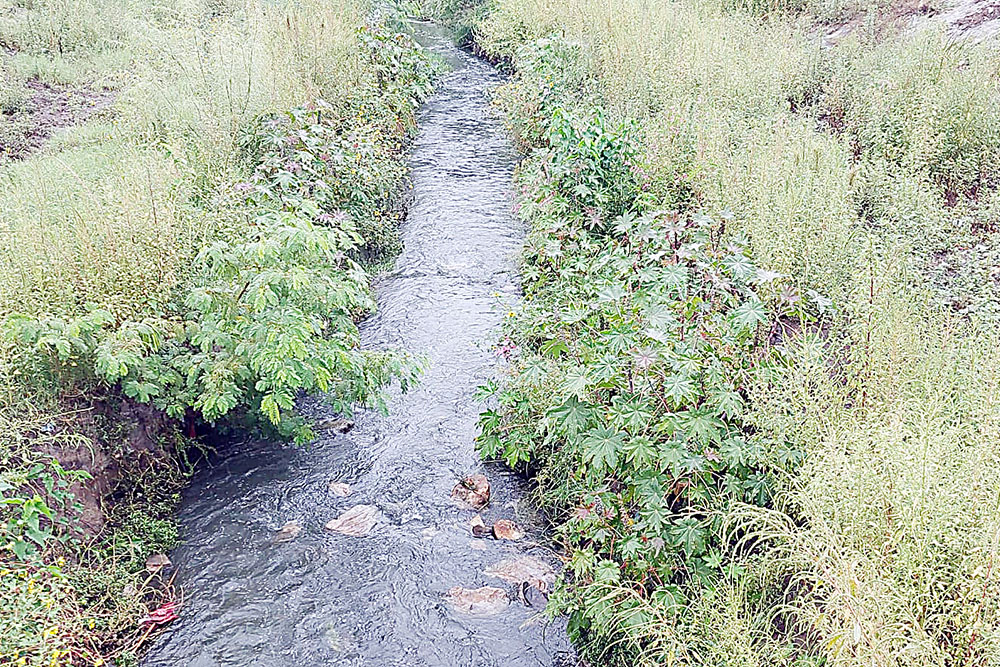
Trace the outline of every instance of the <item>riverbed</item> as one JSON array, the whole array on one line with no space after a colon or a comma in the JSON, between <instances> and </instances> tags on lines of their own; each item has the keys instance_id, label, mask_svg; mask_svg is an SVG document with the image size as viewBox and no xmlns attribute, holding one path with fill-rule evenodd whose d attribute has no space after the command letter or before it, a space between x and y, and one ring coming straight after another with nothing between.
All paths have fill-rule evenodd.
<instances>
[{"instance_id":1,"label":"riverbed","mask_svg":"<svg viewBox=\"0 0 1000 667\"><path fill-rule=\"evenodd\" d=\"M364 346L376 349L399 347L424 356L429 364L417 388L390 396L388 416L363 411L349 433L323 432L316 442L302 448L275 442L239 442L197 474L185 493L180 512L182 545L171 554L183 600L181 615L155 643L143 664L148 667L282 665L513 667L563 665L573 661L563 623L545 623L536 596L533 607L522 600L516 588L484 573L493 564L526 554L557 564L544 546L521 480L498 466L483 467L473 448L480 405L474 398L475 388L496 374L499 361L490 348L505 308L518 297L516 258L525 230L511 212L511 179L517 157L501 122L489 107L488 92L503 79L490 65L453 46L441 29L418 23L418 39L451 65L419 115L419 133L410 149L412 203L401 231L404 248L393 269L376 282L378 311L361 325ZM492 500L481 514L487 524L506 517L526 528L529 535L518 541L475 538L468 523L477 514L450 499L453 487L464 476L485 471L492 484ZM511 603L490 614L468 614L446 603L447 591L455 586L504 588ZM355 537L323 529L327 522L359 503L377 507L379 520L369 536ZM335 417L320 401L308 401L302 409L317 421ZM302 528L293 538L281 539L278 532L291 521ZM330 493L331 481L349 485L348 497Z\"/></svg>"}]
</instances>

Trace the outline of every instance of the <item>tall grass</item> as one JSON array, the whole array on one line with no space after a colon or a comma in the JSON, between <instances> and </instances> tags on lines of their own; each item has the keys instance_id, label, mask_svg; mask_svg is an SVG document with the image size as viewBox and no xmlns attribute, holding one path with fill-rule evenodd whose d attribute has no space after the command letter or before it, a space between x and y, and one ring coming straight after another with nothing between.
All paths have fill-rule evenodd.
<instances>
[{"instance_id":1,"label":"tall grass","mask_svg":"<svg viewBox=\"0 0 1000 667\"><path fill-rule=\"evenodd\" d=\"M588 92L566 96L565 104L592 96L618 121L638 124L653 191L675 197L679 187L704 208L734 211L730 231L745 231L758 264L789 275L800 291L816 290L832 299L838 315L832 327L784 339L781 368L745 388L757 430L809 452L805 465L781 482L779 511L745 507L730 517L737 546L731 556L736 575L721 578L703 602L693 602L687 626L651 601L641 624L621 617L617 635L602 640L627 643L653 664L708 664L991 665L1000 662L1000 625L996 564L1000 525L997 350L1000 338L991 322L996 302L989 262L996 256L998 119L996 51L950 41L934 30L877 40L862 31L838 49L823 51L817 38L775 6L764 12L711 1L500 0L476 33L486 49L512 60L523 73L520 113L531 114L532 46L540 39L562 42Z\"/></svg>"},{"instance_id":2,"label":"tall grass","mask_svg":"<svg viewBox=\"0 0 1000 667\"><path fill-rule=\"evenodd\" d=\"M252 2L159 4L151 13L129 3L107 2L85 3L79 12L69 3L41 3L11 15L0 30L10 44L21 50L14 58L42 58L71 64L81 81L104 82L119 89L114 121L62 138L43 156L6 168L0 193L0 254L5 260L0 276L0 314L11 309L71 314L89 302L109 306L122 318L157 312L206 238L241 224L228 188L241 172L236 132L262 113L282 110L318 96L339 104L366 85L353 35L361 19L359 3L344 2L337 6L310 2L270 5Z\"/></svg>"}]
</instances>

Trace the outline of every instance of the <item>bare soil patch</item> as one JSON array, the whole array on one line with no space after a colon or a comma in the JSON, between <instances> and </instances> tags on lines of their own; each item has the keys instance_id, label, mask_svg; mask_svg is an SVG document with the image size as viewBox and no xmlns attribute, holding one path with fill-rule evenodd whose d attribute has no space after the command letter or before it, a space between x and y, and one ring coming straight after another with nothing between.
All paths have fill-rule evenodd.
<instances>
[{"instance_id":1,"label":"bare soil patch","mask_svg":"<svg viewBox=\"0 0 1000 667\"><path fill-rule=\"evenodd\" d=\"M1000 0L957 0L959 1L943 13L941 17L949 26L950 30L956 34L977 41L982 41L1000 34Z\"/></svg>"},{"instance_id":2,"label":"bare soil patch","mask_svg":"<svg viewBox=\"0 0 1000 667\"><path fill-rule=\"evenodd\" d=\"M59 86L32 79L24 83L29 92L26 101L16 109L5 110L0 114L6 127L0 131L0 159L22 159L42 148L50 137L59 130L79 124L110 108L117 94L109 90L97 90L87 87Z\"/></svg>"},{"instance_id":3,"label":"bare soil patch","mask_svg":"<svg viewBox=\"0 0 1000 667\"><path fill-rule=\"evenodd\" d=\"M1000 0L946 0L942 6L933 0L899 0L876 13L875 29L878 33L889 35L926 26L930 20L944 24L948 31L955 37L980 42L1000 34ZM823 46L833 47L865 24L865 15L854 14L841 21L820 26Z\"/></svg>"}]
</instances>

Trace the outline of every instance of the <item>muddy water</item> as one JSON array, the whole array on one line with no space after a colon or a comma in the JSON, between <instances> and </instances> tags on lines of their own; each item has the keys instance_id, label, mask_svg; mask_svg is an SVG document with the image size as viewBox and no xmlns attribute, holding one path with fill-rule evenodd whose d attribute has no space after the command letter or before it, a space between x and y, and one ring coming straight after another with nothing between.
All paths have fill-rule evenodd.
<instances>
[{"instance_id":1,"label":"muddy water","mask_svg":"<svg viewBox=\"0 0 1000 667\"><path fill-rule=\"evenodd\" d=\"M548 556L529 539L518 543L473 539L467 526L472 513L453 504L448 497L457 479L482 469L473 448L478 409L473 391L496 370L488 345L500 319L496 294L517 297L513 260L524 232L510 214L509 188L515 155L498 120L491 114L485 93L500 80L491 67L458 50L429 26L417 26L421 40L453 66L420 115L420 132L410 154L415 199L402 231L405 247L394 270L377 283L378 312L362 325L365 344L373 348L398 346L427 355L431 364L418 389L391 399L389 417L360 414L355 429L345 435L327 434L305 449L265 442L244 444L199 474L190 486L181 508L183 545L172 554L185 600L181 617L156 642L144 663L147 667L272 666L554 666L569 660L563 628L538 622L538 610L516 601L496 616L471 616L452 610L443 600L449 587L508 586L483 574L483 568L525 552ZM517 479L490 468L495 498L484 513L487 522L504 517L531 524ZM384 517L370 537L350 537L324 531L324 524L355 504L376 504ZM295 540L275 542L275 532L292 519L304 527ZM353 494L343 499L327 491L331 479L351 484ZM305 407L323 418L322 404Z\"/></svg>"}]
</instances>

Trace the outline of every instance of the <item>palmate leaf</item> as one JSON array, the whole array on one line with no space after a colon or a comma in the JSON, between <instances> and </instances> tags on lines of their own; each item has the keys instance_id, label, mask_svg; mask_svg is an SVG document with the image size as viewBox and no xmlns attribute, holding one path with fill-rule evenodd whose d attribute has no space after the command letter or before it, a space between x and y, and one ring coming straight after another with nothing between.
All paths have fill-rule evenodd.
<instances>
[{"instance_id":1,"label":"palmate leaf","mask_svg":"<svg viewBox=\"0 0 1000 667\"><path fill-rule=\"evenodd\" d=\"M567 371L564 379L560 386L562 391L582 399L586 397L586 389L588 384L587 369L583 366L578 366Z\"/></svg>"},{"instance_id":2,"label":"palmate leaf","mask_svg":"<svg viewBox=\"0 0 1000 667\"><path fill-rule=\"evenodd\" d=\"M795 466L801 463L805 458L805 452L801 450L791 447L788 442L783 441L774 448L775 459L783 466Z\"/></svg>"},{"instance_id":3,"label":"palmate leaf","mask_svg":"<svg viewBox=\"0 0 1000 667\"><path fill-rule=\"evenodd\" d=\"M683 446L676 443L669 443L659 449L659 460L661 468L669 469L673 477L679 477L681 473L681 465L688 455L687 451Z\"/></svg>"},{"instance_id":4,"label":"palmate leaf","mask_svg":"<svg viewBox=\"0 0 1000 667\"><path fill-rule=\"evenodd\" d=\"M697 441L704 445L721 440L722 434L726 424L715 414L709 410L691 410L681 414L683 428L689 438Z\"/></svg>"},{"instance_id":5,"label":"palmate leaf","mask_svg":"<svg viewBox=\"0 0 1000 667\"><path fill-rule=\"evenodd\" d=\"M617 465L619 451L623 448L624 440L624 434L608 428L600 428L589 431L582 440L584 460L592 465L597 473L602 474L607 470L614 469Z\"/></svg>"},{"instance_id":6,"label":"palmate leaf","mask_svg":"<svg viewBox=\"0 0 1000 667\"><path fill-rule=\"evenodd\" d=\"M741 331L752 330L757 326L766 322L768 317L766 308L762 301L756 298L751 298L743 303L731 312L731 317L732 321Z\"/></svg>"},{"instance_id":7,"label":"palmate leaf","mask_svg":"<svg viewBox=\"0 0 1000 667\"><path fill-rule=\"evenodd\" d=\"M567 433L572 436L587 428L595 412L594 407L587 403L579 401L576 396L572 396L561 405L548 411L545 416L556 424Z\"/></svg>"},{"instance_id":8,"label":"palmate leaf","mask_svg":"<svg viewBox=\"0 0 1000 667\"><path fill-rule=\"evenodd\" d=\"M710 400L712 404L718 412L730 418L738 416L743 412L743 398L736 392L728 389L714 392L710 395Z\"/></svg>"},{"instance_id":9,"label":"palmate leaf","mask_svg":"<svg viewBox=\"0 0 1000 667\"><path fill-rule=\"evenodd\" d=\"M625 445L625 450L628 460L637 468L644 468L649 466L655 459L657 451L653 443L649 438L640 436L628 440Z\"/></svg>"},{"instance_id":10,"label":"palmate leaf","mask_svg":"<svg viewBox=\"0 0 1000 667\"><path fill-rule=\"evenodd\" d=\"M560 355L565 354L569 352L569 348L563 340L557 338L546 341L540 348L540 352L544 355L551 358L559 358Z\"/></svg>"},{"instance_id":11,"label":"palmate leaf","mask_svg":"<svg viewBox=\"0 0 1000 667\"><path fill-rule=\"evenodd\" d=\"M661 275L662 280L665 284L676 288L680 288L686 286L688 279L688 275L687 268L680 264L672 264L665 267Z\"/></svg>"},{"instance_id":12,"label":"palmate leaf","mask_svg":"<svg viewBox=\"0 0 1000 667\"><path fill-rule=\"evenodd\" d=\"M619 326L605 333L604 336L609 351L619 354L633 347L635 336L634 332L626 327Z\"/></svg>"},{"instance_id":13,"label":"palmate leaf","mask_svg":"<svg viewBox=\"0 0 1000 667\"><path fill-rule=\"evenodd\" d=\"M654 502L648 504L642 509L641 514L645 526L654 534L662 534L664 527L668 525L670 520L670 511L660 502Z\"/></svg>"},{"instance_id":14,"label":"palmate leaf","mask_svg":"<svg viewBox=\"0 0 1000 667\"><path fill-rule=\"evenodd\" d=\"M665 378L662 382L663 393L670 399L675 408L682 405L692 403L698 398L699 392L693 381L689 377L682 375L672 375Z\"/></svg>"},{"instance_id":15,"label":"palmate leaf","mask_svg":"<svg viewBox=\"0 0 1000 667\"><path fill-rule=\"evenodd\" d=\"M742 280L746 280L755 275L756 269L751 260L745 255L741 253L737 253L726 258L722 263L731 273L735 277Z\"/></svg>"},{"instance_id":16,"label":"palmate leaf","mask_svg":"<svg viewBox=\"0 0 1000 667\"><path fill-rule=\"evenodd\" d=\"M652 417L652 406L638 394L629 396L616 396L612 401L613 405L610 415L611 422L620 428L625 428L634 433L640 432L649 422Z\"/></svg>"},{"instance_id":17,"label":"palmate leaf","mask_svg":"<svg viewBox=\"0 0 1000 667\"><path fill-rule=\"evenodd\" d=\"M597 292L597 298L598 302L603 303L616 303L627 297L627 292L624 287L624 286L616 282L605 286Z\"/></svg>"},{"instance_id":18,"label":"palmate leaf","mask_svg":"<svg viewBox=\"0 0 1000 667\"><path fill-rule=\"evenodd\" d=\"M546 377L548 372L548 368L545 360L536 358L526 361L521 368L521 376L527 383L535 385L540 384Z\"/></svg>"},{"instance_id":19,"label":"palmate leaf","mask_svg":"<svg viewBox=\"0 0 1000 667\"><path fill-rule=\"evenodd\" d=\"M681 520L675 524L671 530L671 540L674 545L684 551L687 558L700 553L705 549L705 532L700 523L695 519L690 517Z\"/></svg>"},{"instance_id":20,"label":"palmate leaf","mask_svg":"<svg viewBox=\"0 0 1000 667\"><path fill-rule=\"evenodd\" d=\"M748 502L762 506L766 505L771 496L771 486L770 481L766 475L762 474L752 474L744 481L745 498Z\"/></svg>"},{"instance_id":21,"label":"palmate leaf","mask_svg":"<svg viewBox=\"0 0 1000 667\"><path fill-rule=\"evenodd\" d=\"M599 358L590 365L590 376L593 382L597 384L605 383L616 377L619 373L619 367L620 361L618 357L610 355L604 355Z\"/></svg>"},{"instance_id":22,"label":"palmate leaf","mask_svg":"<svg viewBox=\"0 0 1000 667\"><path fill-rule=\"evenodd\" d=\"M677 319L675 314L668 304L659 302L648 305L643 311L643 315L650 328L655 330L664 331L676 325Z\"/></svg>"},{"instance_id":23,"label":"palmate leaf","mask_svg":"<svg viewBox=\"0 0 1000 667\"><path fill-rule=\"evenodd\" d=\"M588 308L583 306L572 304L574 305L567 306L560 316L560 321L565 324L575 324L585 319L590 312Z\"/></svg>"},{"instance_id":24,"label":"palmate leaf","mask_svg":"<svg viewBox=\"0 0 1000 667\"><path fill-rule=\"evenodd\" d=\"M726 463L731 466L749 465L750 461L747 449L747 442L741 437L734 438L730 438L723 442L720 447L720 451Z\"/></svg>"}]
</instances>

